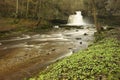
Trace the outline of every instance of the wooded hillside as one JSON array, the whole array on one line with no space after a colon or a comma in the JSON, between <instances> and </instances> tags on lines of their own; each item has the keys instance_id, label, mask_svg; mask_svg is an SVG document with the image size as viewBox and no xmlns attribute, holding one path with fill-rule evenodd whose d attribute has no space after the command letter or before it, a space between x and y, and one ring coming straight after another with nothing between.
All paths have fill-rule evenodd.
<instances>
[{"instance_id":1,"label":"wooded hillside","mask_svg":"<svg viewBox=\"0 0 120 80\"><path fill-rule=\"evenodd\" d=\"M91 15L92 11L91 8L92 6L91 1L93 0L1 0L0 3L0 16L5 17L14 17L18 16L16 17L27 18L32 18L37 19L42 18L47 19L45 18L50 19L55 19L64 18L69 17L67 16L73 13L77 10L80 10L84 12L88 15ZM98 10L98 14L104 16L109 15L120 16L120 0L95 0L96 7Z\"/></svg>"}]
</instances>

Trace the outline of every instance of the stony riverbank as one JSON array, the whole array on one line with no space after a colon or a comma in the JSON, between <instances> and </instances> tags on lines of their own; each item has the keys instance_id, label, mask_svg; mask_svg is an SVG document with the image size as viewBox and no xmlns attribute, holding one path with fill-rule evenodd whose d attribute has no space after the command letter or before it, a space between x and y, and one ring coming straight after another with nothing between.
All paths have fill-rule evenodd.
<instances>
[{"instance_id":1,"label":"stony riverbank","mask_svg":"<svg viewBox=\"0 0 120 80\"><path fill-rule=\"evenodd\" d=\"M50 65L48 68L35 77L28 79L31 80L87 80L85 79L94 80L119 80L120 78L119 74L120 74L120 41L120 35L119 37L120 32L120 28L119 27L115 27L117 28L105 31L98 35L99 34L96 34L96 38L97 42L88 48L88 49L77 52L79 53L73 54L73 55L55 63L55 64Z\"/></svg>"}]
</instances>

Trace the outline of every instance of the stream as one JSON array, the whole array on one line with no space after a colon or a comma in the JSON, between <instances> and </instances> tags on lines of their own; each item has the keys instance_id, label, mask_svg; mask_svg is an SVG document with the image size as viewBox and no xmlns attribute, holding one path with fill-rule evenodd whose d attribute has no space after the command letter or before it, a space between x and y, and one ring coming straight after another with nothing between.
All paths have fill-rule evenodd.
<instances>
[{"instance_id":1,"label":"stream","mask_svg":"<svg viewBox=\"0 0 120 80\"><path fill-rule=\"evenodd\" d=\"M41 34L42 33L27 34L23 34L20 36L12 37L8 39L0 39L0 80L21 80L26 77L29 77L37 73L42 70L43 70L43 68L48 66L50 64L58 60L71 55L76 52L80 50L85 49L89 46L88 45L93 43L94 39L94 35L95 29L90 27L88 28L80 29L72 28L68 30L67 29L61 28Z\"/></svg>"}]
</instances>

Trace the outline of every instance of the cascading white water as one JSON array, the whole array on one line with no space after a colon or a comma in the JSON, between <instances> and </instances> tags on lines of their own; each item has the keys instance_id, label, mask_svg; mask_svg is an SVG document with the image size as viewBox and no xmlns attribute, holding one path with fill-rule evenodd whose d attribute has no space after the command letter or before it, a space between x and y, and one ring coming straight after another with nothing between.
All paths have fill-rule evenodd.
<instances>
[{"instance_id":1,"label":"cascading white water","mask_svg":"<svg viewBox=\"0 0 120 80\"><path fill-rule=\"evenodd\" d=\"M76 11L76 14L72 15L69 16L67 25L72 26L78 26L85 25L84 20L83 22L83 17L81 13L81 11Z\"/></svg>"}]
</instances>

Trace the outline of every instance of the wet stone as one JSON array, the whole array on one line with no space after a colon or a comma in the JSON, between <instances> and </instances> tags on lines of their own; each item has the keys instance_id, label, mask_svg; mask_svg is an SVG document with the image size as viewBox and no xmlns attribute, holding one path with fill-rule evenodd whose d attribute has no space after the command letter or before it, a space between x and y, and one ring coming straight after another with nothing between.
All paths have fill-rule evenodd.
<instances>
[{"instance_id":1,"label":"wet stone","mask_svg":"<svg viewBox=\"0 0 120 80\"><path fill-rule=\"evenodd\" d=\"M67 49L71 49L73 48L69 48Z\"/></svg>"},{"instance_id":2,"label":"wet stone","mask_svg":"<svg viewBox=\"0 0 120 80\"><path fill-rule=\"evenodd\" d=\"M32 57L32 55L29 55L29 57Z\"/></svg>"},{"instance_id":3,"label":"wet stone","mask_svg":"<svg viewBox=\"0 0 120 80\"><path fill-rule=\"evenodd\" d=\"M82 42L79 43L82 44Z\"/></svg>"},{"instance_id":4,"label":"wet stone","mask_svg":"<svg viewBox=\"0 0 120 80\"><path fill-rule=\"evenodd\" d=\"M50 51L55 51L57 49L54 48Z\"/></svg>"},{"instance_id":5,"label":"wet stone","mask_svg":"<svg viewBox=\"0 0 120 80\"><path fill-rule=\"evenodd\" d=\"M71 36L71 34L66 34L68 35L64 35L67 36Z\"/></svg>"},{"instance_id":6,"label":"wet stone","mask_svg":"<svg viewBox=\"0 0 120 80\"><path fill-rule=\"evenodd\" d=\"M29 55L27 54L23 55L25 56Z\"/></svg>"},{"instance_id":7,"label":"wet stone","mask_svg":"<svg viewBox=\"0 0 120 80\"><path fill-rule=\"evenodd\" d=\"M81 40L83 38L76 38L76 40Z\"/></svg>"},{"instance_id":8,"label":"wet stone","mask_svg":"<svg viewBox=\"0 0 120 80\"><path fill-rule=\"evenodd\" d=\"M84 33L85 36L89 34L85 33Z\"/></svg>"},{"instance_id":9,"label":"wet stone","mask_svg":"<svg viewBox=\"0 0 120 80\"><path fill-rule=\"evenodd\" d=\"M48 52L47 55L50 55L52 53Z\"/></svg>"},{"instance_id":10,"label":"wet stone","mask_svg":"<svg viewBox=\"0 0 120 80\"><path fill-rule=\"evenodd\" d=\"M74 49L73 51L72 49L72 53L75 53Z\"/></svg>"},{"instance_id":11,"label":"wet stone","mask_svg":"<svg viewBox=\"0 0 120 80\"><path fill-rule=\"evenodd\" d=\"M76 30L77 33L79 30Z\"/></svg>"}]
</instances>

